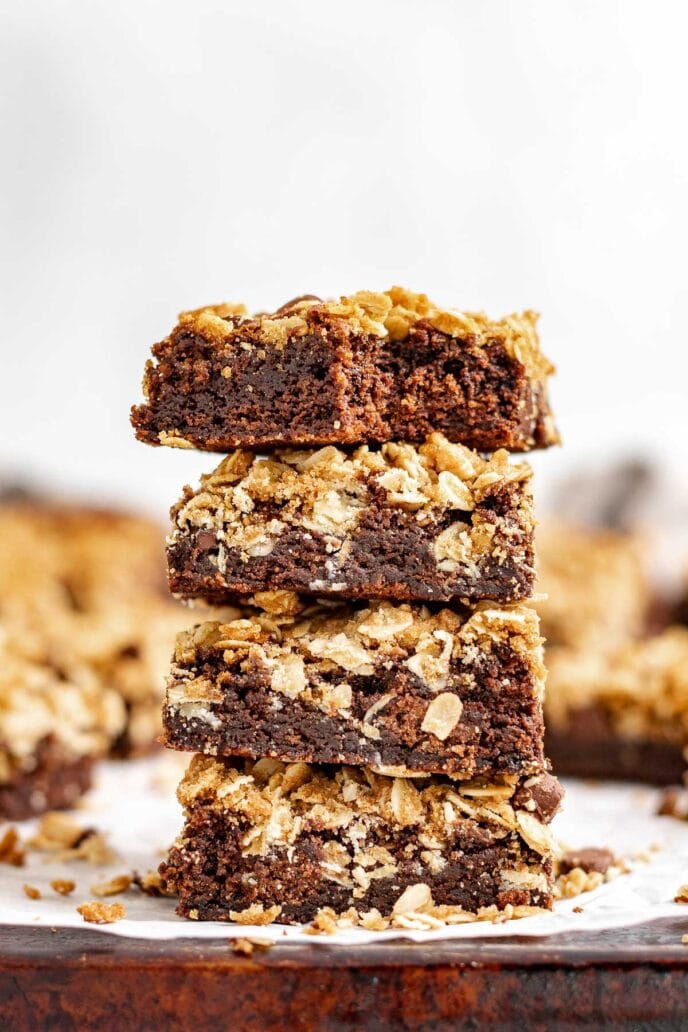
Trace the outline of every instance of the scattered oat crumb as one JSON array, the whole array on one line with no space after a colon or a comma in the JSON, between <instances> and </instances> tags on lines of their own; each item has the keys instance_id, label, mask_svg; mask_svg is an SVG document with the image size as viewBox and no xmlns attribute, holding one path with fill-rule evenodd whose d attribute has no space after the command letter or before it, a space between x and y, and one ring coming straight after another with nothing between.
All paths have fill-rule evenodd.
<instances>
[{"instance_id":1,"label":"scattered oat crumb","mask_svg":"<svg viewBox=\"0 0 688 1032\"><path fill-rule=\"evenodd\" d=\"M73 847L85 831L72 818L65 814L57 811L52 811L44 815L39 822L37 832L28 842L28 846L39 851L52 852Z\"/></svg>"},{"instance_id":2,"label":"scattered oat crumb","mask_svg":"<svg viewBox=\"0 0 688 1032\"><path fill-rule=\"evenodd\" d=\"M161 876L158 871L149 871L141 875L135 871L132 878L132 884L139 888L145 894L151 897L173 896L173 893L165 891Z\"/></svg>"},{"instance_id":3,"label":"scattered oat crumb","mask_svg":"<svg viewBox=\"0 0 688 1032\"><path fill-rule=\"evenodd\" d=\"M116 922L126 917L126 911L124 905L120 903L113 903L109 904L98 901L90 901L77 907L77 912L81 914L85 921L89 923L102 924L107 924Z\"/></svg>"},{"instance_id":4,"label":"scattered oat crumb","mask_svg":"<svg viewBox=\"0 0 688 1032\"><path fill-rule=\"evenodd\" d=\"M65 879L53 879L50 883L52 889L60 895L67 896L73 892L76 887L76 883L74 881Z\"/></svg>"},{"instance_id":5,"label":"scattered oat crumb","mask_svg":"<svg viewBox=\"0 0 688 1032\"><path fill-rule=\"evenodd\" d=\"M105 897L125 893L132 883L132 877L128 874L122 874L113 877L109 881L98 883L92 886L90 891L94 895L100 897Z\"/></svg>"},{"instance_id":6,"label":"scattered oat crumb","mask_svg":"<svg viewBox=\"0 0 688 1032\"><path fill-rule=\"evenodd\" d=\"M581 905L576 905L578 906L573 907L573 913L578 913L576 914L583 913L583 907L579 906Z\"/></svg>"},{"instance_id":7,"label":"scattered oat crumb","mask_svg":"<svg viewBox=\"0 0 688 1032\"><path fill-rule=\"evenodd\" d=\"M230 919L238 924L247 925L266 925L275 921L280 914L282 909L281 905L276 905L265 908L262 904L253 904L242 911L230 911Z\"/></svg>"},{"instance_id":8,"label":"scattered oat crumb","mask_svg":"<svg viewBox=\"0 0 688 1032\"><path fill-rule=\"evenodd\" d=\"M587 847L579 850L570 850L562 854L555 862L555 874L554 895L555 899L568 899L593 890L629 871L628 865L623 859L614 857L610 850L596 847Z\"/></svg>"},{"instance_id":9,"label":"scattered oat crumb","mask_svg":"<svg viewBox=\"0 0 688 1032\"><path fill-rule=\"evenodd\" d=\"M84 860L95 865L105 866L115 861L116 857L107 844L103 835L94 828L83 828L69 816L60 812L50 812L41 819L37 832L27 843L30 847L39 851L53 854L56 859L64 861L75 860Z\"/></svg>"},{"instance_id":10,"label":"scattered oat crumb","mask_svg":"<svg viewBox=\"0 0 688 1032\"><path fill-rule=\"evenodd\" d=\"M5 831L0 839L0 862L9 864L16 867L23 866L25 859L24 849L17 829L11 824Z\"/></svg>"},{"instance_id":11,"label":"scattered oat crumb","mask_svg":"<svg viewBox=\"0 0 688 1032\"><path fill-rule=\"evenodd\" d=\"M675 897L674 896L674 901L678 903L688 903L688 885L682 885L679 889Z\"/></svg>"},{"instance_id":12,"label":"scattered oat crumb","mask_svg":"<svg viewBox=\"0 0 688 1032\"><path fill-rule=\"evenodd\" d=\"M24 894L30 899L35 900L41 899L41 893L39 889L33 886L28 884L24 884L23 887Z\"/></svg>"},{"instance_id":13,"label":"scattered oat crumb","mask_svg":"<svg viewBox=\"0 0 688 1032\"><path fill-rule=\"evenodd\" d=\"M251 938L244 938L230 939L229 943L233 951L238 954L249 956L255 951L266 951L275 944L273 939L262 939L253 937Z\"/></svg>"}]
</instances>

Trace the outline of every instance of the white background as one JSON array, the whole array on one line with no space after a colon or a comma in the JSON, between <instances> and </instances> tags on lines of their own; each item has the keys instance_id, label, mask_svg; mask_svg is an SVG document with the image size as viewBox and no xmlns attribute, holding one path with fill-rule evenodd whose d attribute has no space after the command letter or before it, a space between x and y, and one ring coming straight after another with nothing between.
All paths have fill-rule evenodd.
<instances>
[{"instance_id":1,"label":"white background","mask_svg":"<svg viewBox=\"0 0 688 1032\"><path fill-rule=\"evenodd\" d=\"M216 459L138 445L127 423L149 345L170 330L178 310L228 298L267 308L301 293L328 295L401 283L448 303L498 314L524 307L538 307L546 350L560 367L554 397L567 447L537 463L545 480L567 463L649 450L685 472L688 142L686 126L688 8L679 2L617 0L386 0L230 2L30 0L0 7L2 342L0 472L49 477L52 486L133 501L161 511L176 498L180 485Z\"/></svg>"}]
</instances>

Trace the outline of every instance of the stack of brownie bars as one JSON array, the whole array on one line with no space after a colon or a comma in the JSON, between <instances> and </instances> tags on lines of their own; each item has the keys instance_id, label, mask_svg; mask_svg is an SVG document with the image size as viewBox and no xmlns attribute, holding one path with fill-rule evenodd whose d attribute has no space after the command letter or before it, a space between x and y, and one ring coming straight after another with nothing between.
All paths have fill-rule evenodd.
<instances>
[{"instance_id":1,"label":"stack of brownie bars","mask_svg":"<svg viewBox=\"0 0 688 1032\"><path fill-rule=\"evenodd\" d=\"M451 920L469 912L552 906L552 844L549 825L562 793L544 758L542 704L544 673L538 618L531 604L534 570L531 470L506 453L547 446L556 440L545 393L551 367L540 351L533 312L500 320L438 308L424 296L396 288L324 302L306 295L272 313L248 317L242 307L226 305L184 313L172 334L155 347L144 378L145 403L132 411L136 434L145 443L228 452L218 467L175 505L168 554L171 591L183 598L241 607L235 619L202 623L178 637L163 716L166 745L196 753L178 790L186 825L162 866L163 883L178 897L178 912L190 918L301 923L324 913L375 928L424 916Z\"/></svg>"}]
</instances>

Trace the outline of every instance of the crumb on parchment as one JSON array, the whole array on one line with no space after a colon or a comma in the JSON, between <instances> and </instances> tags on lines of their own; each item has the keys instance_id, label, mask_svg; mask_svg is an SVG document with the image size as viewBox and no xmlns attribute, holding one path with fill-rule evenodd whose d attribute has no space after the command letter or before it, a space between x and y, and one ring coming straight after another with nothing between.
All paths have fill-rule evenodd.
<instances>
[{"instance_id":1,"label":"crumb on parchment","mask_svg":"<svg viewBox=\"0 0 688 1032\"><path fill-rule=\"evenodd\" d=\"M53 879L50 883L52 889L58 894L63 896L67 896L75 890L76 884L74 881L66 879Z\"/></svg>"},{"instance_id":2,"label":"crumb on parchment","mask_svg":"<svg viewBox=\"0 0 688 1032\"><path fill-rule=\"evenodd\" d=\"M109 904L98 901L91 901L83 904L76 908L83 918L88 923L101 924L107 924L116 922L126 917L126 910L122 903L111 903Z\"/></svg>"}]
</instances>

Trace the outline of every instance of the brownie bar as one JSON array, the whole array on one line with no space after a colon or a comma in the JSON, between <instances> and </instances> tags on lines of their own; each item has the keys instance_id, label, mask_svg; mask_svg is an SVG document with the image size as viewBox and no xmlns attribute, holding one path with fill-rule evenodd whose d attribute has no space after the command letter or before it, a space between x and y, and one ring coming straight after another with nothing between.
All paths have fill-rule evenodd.
<instances>
[{"instance_id":1,"label":"brownie bar","mask_svg":"<svg viewBox=\"0 0 688 1032\"><path fill-rule=\"evenodd\" d=\"M560 776L622 780L637 780L656 785L680 784L684 780L688 759L683 749L666 741L620 737L614 726L612 714L603 706L594 704L570 711L565 725L560 728L548 727L545 738L545 748L556 772Z\"/></svg>"},{"instance_id":2,"label":"brownie bar","mask_svg":"<svg viewBox=\"0 0 688 1032\"><path fill-rule=\"evenodd\" d=\"M4 770L3 780L0 780L0 817L9 820L23 820L48 811L71 808L91 786L94 759L88 756L74 757L49 736L38 745L29 761L1 762Z\"/></svg>"},{"instance_id":3,"label":"brownie bar","mask_svg":"<svg viewBox=\"0 0 688 1032\"><path fill-rule=\"evenodd\" d=\"M373 909L389 916L409 886L426 886L421 895L440 906L446 905L472 912L487 906L527 905L552 907L552 837L547 825L559 805L562 789L548 773L523 782L506 778L493 785L485 782L455 783L443 778L410 779L379 776L364 768L315 766L262 759L255 764L195 756L177 792L185 813L185 827L160 868L165 888L178 896L178 914L194 919L227 920L274 908L274 918L285 924L309 921L325 905L339 913L353 907L360 916Z\"/></svg>"},{"instance_id":4,"label":"brownie bar","mask_svg":"<svg viewBox=\"0 0 688 1032\"><path fill-rule=\"evenodd\" d=\"M654 597L644 568L642 543L637 536L610 530L598 530L551 522L539 526L537 541L538 588L542 596L537 602L542 624L542 632L549 646L567 646L593 653L607 653L644 634L647 628Z\"/></svg>"},{"instance_id":5,"label":"brownie bar","mask_svg":"<svg viewBox=\"0 0 688 1032\"><path fill-rule=\"evenodd\" d=\"M179 636L163 714L165 744L174 748L211 754L353 764L425 772L445 772L461 778L490 777L505 773L527 775L545 770L541 702L544 680L537 616L529 607L491 608L484 604L475 611L461 614L446 608L432 614L426 607L380 603L364 608L345 606L321 610L277 629L266 616L224 624L205 623Z\"/></svg>"},{"instance_id":6,"label":"brownie bar","mask_svg":"<svg viewBox=\"0 0 688 1032\"><path fill-rule=\"evenodd\" d=\"M581 776L618 777L660 783L678 782L686 768L688 740L688 628L670 627L659 635L630 644L605 656L558 647L548 650L548 674L545 707L547 730L547 749L557 773Z\"/></svg>"},{"instance_id":7,"label":"brownie bar","mask_svg":"<svg viewBox=\"0 0 688 1032\"><path fill-rule=\"evenodd\" d=\"M122 700L116 692L103 689L85 670L74 672L71 680L62 672L28 659L21 654L21 642L9 634L10 628L0 625L0 630L6 636L0 645L0 815L17 819L49 809L70 805L89 784L92 760L106 754L111 744L124 729L126 717Z\"/></svg>"},{"instance_id":8,"label":"brownie bar","mask_svg":"<svg viewBox=\"0 0 688 1032\"><path fill-rule=\"evenodd\" d=\"M449 439L488 453L503 447L517 452L558 442L547 400L546 385L553 368L540 350L535 313L527 312L491 322L482 314L440 309L424 295L393 288L385 293L362 292L335 302L304 295L270 314L248 317L243 306L221 305L183 313L171 335L153 347L153 359L147 363L143 386L146 402L132 409L132 422L138 438L146 443L224 451L238 447L356 443L394 440L421 441L433 431L442 431Z\"/></svg>"},{"instance_id":9,"label":"brownie bar","mask_svg":"<svg viewBox=\"0 0 688 1032\"><path fill-rule=\"evenodd\" d=\"M122 756L149 750L160 733L160 707L175 634L189 623L188 611L168 598L160 527L155 522L124 513L83 507L38 497L8 498L0 503L0 628L26 660L54 673L55 679L87 685L95 697L99 685L105 699L114 691L120 696L126 715L126 725L113 744L114 753Z\"/></svg>"},{"instance_id":10,"label":"brownie bar","mask_svg":"<svg viewBox=\"0 0 688 1032\"><path fill-rule=\"evenodd\" d=\"M315 451L281 450L264 459L244 450L231 453L210 476L204 476L196 493L189 488L172 511L173 529L167 543L170 587L176 594L220 603L267 590L287 590L324 597L436 601L491 599L503 603L530 597L534 579L533 520L529 465L511 465L504 450L487 460L435 433L421 446L391 443L374 450L365 445L350 455L331 446Z\"/></svg>"}]
</instances>

